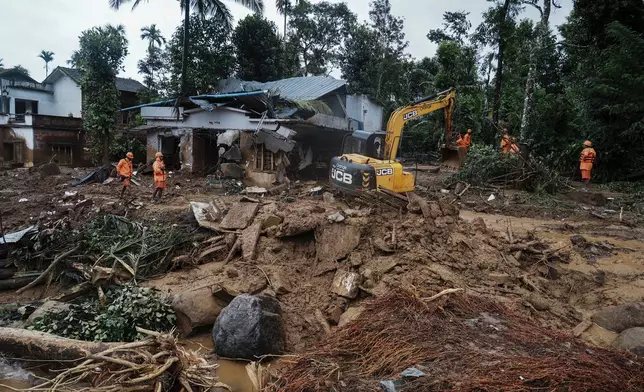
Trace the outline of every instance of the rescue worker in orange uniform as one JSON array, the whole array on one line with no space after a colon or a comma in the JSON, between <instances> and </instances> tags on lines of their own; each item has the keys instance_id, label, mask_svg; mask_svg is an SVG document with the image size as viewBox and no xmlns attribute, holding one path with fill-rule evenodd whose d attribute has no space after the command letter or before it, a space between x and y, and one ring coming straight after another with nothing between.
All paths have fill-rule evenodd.
<instances>
[{"instance_id":1,"label":"rescue worker in orange uniform","mask_svg":"<svg viewBox=\"0 0 644 392\"><path fill-rule=\"evenodd\" d=\"M595 150L592 147L592 142L587 139L584 143L584 148L581 153L580 158L580 168L583 186L587 186L590 181L592 168L597 155Z\"/></svg>"},{"instance_id":2,"label":"rescue worker in orange uniform","mask_svg":"<svg viewBox=\"0 0 644 392\"><path fill-rule=\"evenodd\" d=\"M456 142L456 143L459 147L466 148L467 146L465 140L461 135L459 132Z\"/></svg>"},{"instance_id":3,"label":"rescue worker in orange uniform","mask_svg":"<svg viewBox=\"0 0 644 392\"><path fill-rule=\"evenodd\" d=\"M167 177L165 165L163 161L163 155L160 151L155 154L156 159L153 165L154 179L154 190L152 198L153 201L161 199L163 191L166 187L166 183Z\"/></svg>"},{"instance_id":4,"label":"rescue worker in orange uniform","mask_svg":"<svg viewBox=\"0 0 644 392\"><path fill-rule=\"evenodd\" d=\"M122 199L125 191L129 188L130 184L130 180L133 174L133 165L132 161L134 158L133 152L127 152L126 157L120 160L116 168L118 177L119 177L123 184L121 191L120 196Z\"/></svg>"},{"instance_id":5,"label":"rescue worker in orange uniform","mask_svg":"<svg viewBox=\"0 0 644 392\"><path fill-rule=\"evenodd\" d=\"M471 138L472 130L470 129L468 129L467 134L463 137L464 145L468 150L472 142Z\"/></svg>"},{"instance_id":6,"label":"rescue worker in orange uniform","mask_svg":"<svg viewBox=\"0 0 644 392\"><path fill-rule=\"evenodd\" d=\"M520 150L520 149L517 143L516 144L517 139L516 137L512 137L511 140L510 148L509 149L510 155L515 156Z\"/></svg>"},{"instance_id":7,"label":"rescue worker in orange uniform","mask_svg":"<svg viewBox=\"0 0 644 392\"><path fill-rule=\"evenodd\" d=\"M512 142L510 136L509 136L507 128L503 128L502 133L502 137L500 145L501 151L502 153L506 153L510 152L512 146Z\"/></svg>"}]
</instances>

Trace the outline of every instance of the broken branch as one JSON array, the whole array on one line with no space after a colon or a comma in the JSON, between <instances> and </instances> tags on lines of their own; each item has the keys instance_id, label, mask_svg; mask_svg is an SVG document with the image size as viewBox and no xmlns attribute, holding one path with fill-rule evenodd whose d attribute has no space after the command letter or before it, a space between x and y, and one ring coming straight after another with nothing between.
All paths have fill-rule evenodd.
<instances>
[{"instance_id":1,"label":"broken branch","mask_svg":"<svg viewBox=\"0 0 644 392\"><path fill-rule=\"evenodd\" d=\"M56 257L46 270L37 278L33 281L25 286L17 290L15 294L20 294L29 289L36 286L44 281L45 279L53 270L61 260L73 253L77 251L80 245L76 245L75 247L60 255Z\"/></svg>"}]
</instances>

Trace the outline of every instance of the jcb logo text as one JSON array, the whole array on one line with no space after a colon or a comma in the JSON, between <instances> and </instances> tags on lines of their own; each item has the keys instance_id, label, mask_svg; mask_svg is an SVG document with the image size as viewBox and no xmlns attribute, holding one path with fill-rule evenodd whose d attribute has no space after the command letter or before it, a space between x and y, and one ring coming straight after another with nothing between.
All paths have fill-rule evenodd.
<instances>
[{"instance_id":1,"label":"jcb logo text","mask_svg":"<svg viewBox=\"0 0 644 392\"><path fill-rule=\"evenodd\" d=\"M376 175L378 176L382 176L393 175L393 169L391 168L384 168L382 169L377 169L376 171Z\"/></svg>"},{"instance_id":2,"label":"jcb logo text","mask_svg":"<svg viewBox=\"0 0 644 392\"><path fill-rule=\"evenodd\" d=\"M347 184L352 184L352 175L333 168L331 171L331 175L332 179Z\"/></svg>"},{"instance_id":3,"label":"jcb logo text","mask_svg":"<svg viewBox=\"0 0 644 392\"><path fill-rule=\"evenodd\" d=\"M415 110L412 111L407 113L403 116L404 121L405 120L408 120L413 118L417 116L418 114L419 113Z\"/></svg>"}]
</instances>

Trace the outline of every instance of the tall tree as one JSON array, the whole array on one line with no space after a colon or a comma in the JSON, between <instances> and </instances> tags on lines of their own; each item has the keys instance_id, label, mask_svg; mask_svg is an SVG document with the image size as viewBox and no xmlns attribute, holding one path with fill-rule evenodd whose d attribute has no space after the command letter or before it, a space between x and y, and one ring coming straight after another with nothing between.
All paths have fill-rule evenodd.
<instances>
[{"instance_id":1,"label":"tall tree","mask_svg":"<svg viewBox=\"0 0 644 392\"><path fill-rule=\"evenodd\" d=\"M138 62L137 64L139 72L144 76L144 83L148 89L150 94L154 96L157 95L155 75L158 75L159 71L163 68L162 51L161 47L166 41L161 32L154 23L152 25L143 27L141 30L141 39L149 41L146 57Z\"/></svg>"},{"instance_id":2,"label":"tall tree","mask_svg":"<svg viewBox=\"0 0 644 392\"><path fill-rule=\"evenodd\" d=\"M181 82L180 86L181 96L184 97L186 92L188 67L189 60L188 56L190 43L190 12L192 8L199 16L217 15L222 17L220 20L229 32L232 28L232 15L229 9L223 1L219 0L180 0L180 6L183 13L183 34L182 55ZM264 7L263 0L231 0L242 5L257 13L263 13ZM136 8L143 0L109 0L109 4L113 9L117 10L125 4L132 3L132 9Z\"/></svg>"},{"instance_id":3,"label":"tall tree","mask_svg":"<svg viewBox=\"0 0 644 392\"><path fill-rule=\"evenodd\" d=\"M286 41L287 34L287 22L288 16L297 0L275 0L276 7L279 14L283 15L284 20L283 25L283 36Z\"/></svg>"},{"instance_id":4,"label":"tall tree","mask_svg":"<svg viewBox=\"0 0 644 392\"><path fill-rule=\"evenodd\" d=\"M223 20L223 16L216 16L209 18L203 18L194 14L189 21L194 33L190 50L187 54L189 61L186 76L186 84L183 91L188 94L201 94L214 91L217 81L231 76L235 66L234 47L231 43L231 34ZM176 94L177 79L183 78L182 70L184 59L182 44L183 26L179 26L166 46L166 57L169 63L170 83L168 88L170 96Z\"/></svg>"},{"instance_id":5,"label":"tall tree","mask_svg":"<svg viewBox=\"0 0 644 392\"><path fill-rule=\"evenodd\" d=\"M73 57L76 65L82 73L81 82L81 88L83 99L83 126L88 132L95 161L109 162L109 148L116 125L116 114L120 107L120 96L116 84L116 76L123 67L123 62L128 52L128 43L122 26L107 25L100 27L95 27L83 32L80 37L80 47Z\"/></svg>"},{"instance_id":6,"label":"tall tree","mask_svg":"<svg viewBox=\"0 0 644 392\"><path fill-rule=\"evenodd\" d=\"M250 15L240 21L234 31L232 37L232 42L236 49L237 75L240 78L246 80L254 80L264 82L278 79L282 77L282 61L283 45L277 33L277 27L274 23L259 15Z\"/></svg>"},{"instance_id":7,"label":"tall tree","mask_svg":"<svg viewBox=\"0 0 644 392\"><path fill-rule=\"evenodd\" d=\"M54 52L42 50L38 57L42 59L45 63L46 76L48 76L48 72L49 68L48 66L51 61L53 61L54 57Z\"/></svg>"},{"instance_id":8,"label":"tall tree","mask_svg":"<svg viewBox=\"0 0 644 392\"><path fill-rule=\"evenodd\" d=\"M534 0L529 3L534 6L540 13L541 17L539 22L536 27L536 35L530 55L530 64L526 82L524 103L520 129L520 134L521 138L524 142L528 140L527 130L529 117L533 111L534 103L534 90L537 77L537 69L539 66L542 49L550 33L549 25L549 21L552 5L560 9L560 5L554 0L543 0L543 7L540 7L537 3L538 0Z\"/></svg>"},{"instance_id":9,"label":"tall tree","mask_svg":"<svg viewBox=\"0 0 644 392\"><path fill-rule=\"evenodd\" d=\"M140 38L143 40L148 40L149 44L149 49L155 47L160 47L167 42L166 41L161 32L157 27L156 24L151 24L153 25L141 27L141 34Z\"/></svg>"},{"instance_id":10,"label":"tall tree","mask_svg":"<svg viewBox=\"0 0 644 392\"><path fill-rule=\"evenodd\" d=\"M298 55L302 66L302 76L321 74L328 74L332 68L338 65L340 51L351 28L356 22L356 16L349 9L346 3L332 4L326 1L313 4L306 0L300 0L292 11L290 38L290 42L297 46Z\"/></svg>"}]
</instances>

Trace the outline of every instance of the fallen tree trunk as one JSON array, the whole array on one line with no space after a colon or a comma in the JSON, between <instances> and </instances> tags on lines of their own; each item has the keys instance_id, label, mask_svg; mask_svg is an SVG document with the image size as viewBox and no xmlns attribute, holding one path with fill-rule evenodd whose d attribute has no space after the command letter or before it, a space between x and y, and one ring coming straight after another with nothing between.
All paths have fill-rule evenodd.
<instances>
[{"instance_id":1,"label":"fallen tree trunk","mask_svg":"<svg viewBox=\"0 0 644 392\"><path fill-rule=\"evenodd\" d=\"M37 279L37 276L26 276L22 277L16 277L8 279L0 280L0 291L11 290L17 289L25 286L26 285L31 283Z\"/></svg>"},{"instance_id":2,"label":"fallen tree trunk","mask_svg":"<svg viewBox=\"0 0 644 392\"><path fill-rule=\"evenodd\" d=\"M61 360L79 360L83 359L89 355L101 352L113 347L116 347L124 343L112 343L90 342L76 340L59 337L51 334L23 329L9 328L0 327L0 353L7 354L15 357L54 361Z\"/></svg>"}]
</instances>

